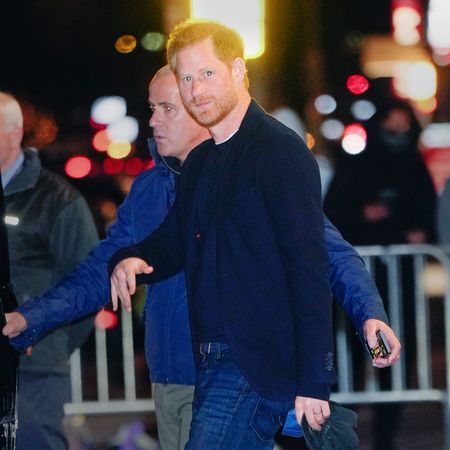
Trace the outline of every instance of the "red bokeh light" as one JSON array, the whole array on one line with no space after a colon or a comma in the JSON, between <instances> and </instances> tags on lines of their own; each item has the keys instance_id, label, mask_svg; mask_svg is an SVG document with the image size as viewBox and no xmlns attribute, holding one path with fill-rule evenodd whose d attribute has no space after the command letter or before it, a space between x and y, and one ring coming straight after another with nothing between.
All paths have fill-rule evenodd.
<instances>
[{"instance_id":1,"label":"red bokeh light","mask_svg":"<svg viewBox=\"0 0 450 450\"><path fill-rule=\"evenodd\" d=\"M95 318L95 326L102 329L111 329L118 325L118 317L113 311L102 309L97 314Z\"/></svg>"},{"instance_id":2,"label":"red bokeh light","mask_svg":"<svg viewBox=\"0 0 450 450\"><path fill-rule=\"evenodd\" d=\"M141 159L136 157L132 157L125 162L125 168L124 168L126 175L130 175L134 176L137 175L142 172L144 168L144 164L142 160Z\"/></svg>"},{"instance_id":3,"label":"red bokeh light","mask_svg":"<svg viewBox=\"0 0 450 450\"><path fill-rule=\"evenodd\" d=\"M89 123L92 128L100 130L104 129L106 126L105 124L101 124L97 123L90 117L89 119Z\"/></svg>"},{"instance_id":4,"label":"red bokeh light","mask_svg":"<svg viewBox=\"0 0 450 450\"><path fill-rule=\"evenodd\" d=\"M350 134L359 136L365 140L367 140L367 133L365 128L361 124L355 123L354 124L350 124L346 126L344 132L344 136L346 136L350 135Z\"/></svg>"},{"instance_id":5,"label":"red bokeh light","mask_svg":"<svg viewBox=\"0 0 450 450\"><path fill-rule=\"evenodd\" d=\"M104 160L103 165L103 169L106 174L111 175L116 175L120 173L123 169L124 165L124 161L122 159L118 159L110 158L109 157Z\"/></svg>"},{"instance_id":6,"label":"red bokeh light","mask_svg":"<svg viewBox=\"0 0 450 450\"><path fill-rule=\"evenodd\" d=\"M346 84L347 87L349 91L353 94L357 95L361 94L365 92L369 89L369 81L364 76L355 74L348 77Z\"/></svg>"},{"instance_id":7,"label":"red bokeh light","mask_svg":"<svg viewBox=\"0 0 450 450\"><path fill-rule=\"evenodd\" d=\"M69 177L73 178L77 178L77 179L85 177L90 173L92 166L92 162L88 157L84 156L73 156L66 161L65 168L65 172Z\"/></svg>"}]
</instances>

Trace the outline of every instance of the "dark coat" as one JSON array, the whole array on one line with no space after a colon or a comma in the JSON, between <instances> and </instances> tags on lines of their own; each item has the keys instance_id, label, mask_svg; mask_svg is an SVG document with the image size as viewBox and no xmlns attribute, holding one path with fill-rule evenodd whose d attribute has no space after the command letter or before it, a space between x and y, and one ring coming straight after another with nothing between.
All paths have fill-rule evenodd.
<instances>
[{"instance_id":1,"label":"dark coat","mask_svg":"<svg viewBox=\"0 0 450 450\"><path fill-rule=\"evenodd\" d=\"M431 177L417 148L417 140L421 130L409 107L401 103L393 103L382 109L373 117L368 125L368 136L367 147L360 155L341 157L324 201L324 207L326 214L347 240L354 245L383 245L407 243L407 233L413 230L419 230L425 233L427 242L432 243L435 239L435 213L436 195ZM411 118L411 126L408 131L396 137L384 130L381 123L391 109L401 109L409 113ZM365 207L374 204L384 205L390 212L384 219L373 222L367 220L364 214Z\"/></svg>"},{"instance_id":2,"label":"dark coat","mask_svg":"<svg viewBox=\"0 0 450 450\"><path fill-rule=\"evenodd\" d=\"M7 225L12 285L20 306L32 296L41 295L58 282L84 258L97 241L97 233L91 213L83 197L66 181L57 175L42 168L37 151L24 150L25 160L23 170L6 186L5 193L6 216L15 219ZM65 327L59 327L50 333L34 346L32 355L21 355L20 370L25 371L69 374L69 355L83 343L93 326L93 319L89 318Z\"/></svg>"},{"instance_id":3,"label":"dark coat","mask_svg":"<svg viewBox=\"0 0 450 450\"><path fill-rule=\"evenodd\" d=\"M331 320L331 299L327 268L328 262L324 239L319 173L313 156L298 136L262 110L253 100L236 136L235 145L228 156L223 176L219 182L216 223L217 239L217 283L225 332L233 358L253 388L266 398L280 401L292 399L297 395L328 399L331 384L337 380L334 371ZM198 181L207 156L213 145L211 140L202 144L191 152L184 165L174 207L160 228L142 242L116 253L110 263L110 270L126 256L140 256L155 266L155 272L149 276L140 276L147 282L159 281L186 267L188 295L196 276L201 247L196 236L195 211Z\"/></svg>"}]
</instances>

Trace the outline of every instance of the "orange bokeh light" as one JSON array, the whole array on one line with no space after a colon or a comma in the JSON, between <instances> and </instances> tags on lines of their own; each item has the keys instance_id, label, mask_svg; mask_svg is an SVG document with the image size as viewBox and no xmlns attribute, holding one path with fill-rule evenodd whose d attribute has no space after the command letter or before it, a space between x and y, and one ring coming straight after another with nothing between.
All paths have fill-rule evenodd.
<instances>
[{"instance_id":1,"label":"orange bokeh light","mask_svg":"<svg viewBox=\"0 0 450 450\"><path fill-rule=\"evenodd\" d=\"M92 142L93 147L98 151L102 152L106 152L111 142L108 137L106 129L105 129L98 131L94 136Z\"/></svg>"}]
</instances>

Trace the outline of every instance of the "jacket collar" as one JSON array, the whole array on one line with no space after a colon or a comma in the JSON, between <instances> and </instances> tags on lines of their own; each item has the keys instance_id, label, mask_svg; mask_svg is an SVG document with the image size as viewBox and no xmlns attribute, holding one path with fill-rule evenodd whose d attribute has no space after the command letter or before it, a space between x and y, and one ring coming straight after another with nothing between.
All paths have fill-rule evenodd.
<instances>
[{"instance_id":1,"label":"jacket collar","mask_svg":"<svg viewBox=\"0 0 450 450\"><path fill-rule=\"evenodd\" d=\"M156 143L154 138L148 138L148 145L151 156L154 162L156 167L162 174L167 176L171 173L176 174L174 175L179 175L181 171L181 167L178 159L173 157L163 157L158 154L157 149Z\"/></svg>"},{"instance_id":2,"label":"jacket collar","mask_svg":"<svg viewBox=\"0 0 450 450\"><path fill-rule=\"evenodd\" d=\"M6 196L25 191L34 188L38 180L42 167L37 150L32 148L23 149L25 159L20 174L9 182L5 189L5 196Z\"/></svg>"},{"instance_id":3,"label":"jacket collar","mask_svg":"<svg viewBox=\"0 0 450 450\"><path fill-rule=\"evenodd\" d=\"M266 113L262 108L256 101L257 100L252 99L247 110L247 111L239 128L238 134L241 139L245 139L255 134L257 128L260 121Z\"/></svg>"}]
</instances>

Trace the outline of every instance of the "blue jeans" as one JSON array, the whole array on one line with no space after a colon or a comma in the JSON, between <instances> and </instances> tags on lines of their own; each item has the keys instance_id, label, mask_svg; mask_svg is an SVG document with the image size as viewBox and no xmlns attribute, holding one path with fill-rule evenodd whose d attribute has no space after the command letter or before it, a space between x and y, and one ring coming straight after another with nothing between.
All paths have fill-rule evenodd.
<instances>
[{"instance_id":1,"label":"blue jeans","mask_svg":"<svg viewBox=\"0 0 450 450\"><path fill-rule=\"evenodd\" d=\"M202 344L202 361L197 376L194 398L193 415L189 439L185 450L268 450L274 447L274 436L283 423L289 410L293 405L293 401L281 402L270 401L261 397L247 382L232 359L227 345L214 343L213 344Z\"/></svg>"}]
</instances>

